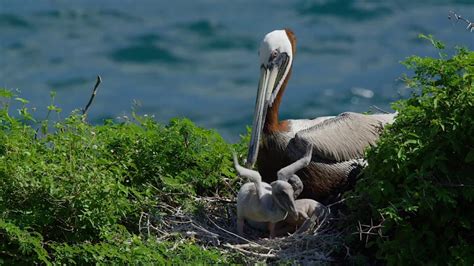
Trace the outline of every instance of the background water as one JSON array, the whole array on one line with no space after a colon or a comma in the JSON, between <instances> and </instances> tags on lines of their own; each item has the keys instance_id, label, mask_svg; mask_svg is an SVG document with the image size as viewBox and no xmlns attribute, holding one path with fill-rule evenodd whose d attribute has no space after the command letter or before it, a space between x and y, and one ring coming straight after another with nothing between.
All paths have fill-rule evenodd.
<instances>
[{"instance_id":1,"label":"background water","mask_svg":"<svg viewBox=\"0 0 474 266\"><path fill-rule=\"evenodd\" d=\"M388 110L389 103L408 94L398 79L405 70L400 61L412 54L436 56L436 52L416 37L420 33L432 34L449 45L464 45L474 50L474 34L465 30L465 25L457 25L446 18L450 9L474 21L474 0L440 1L412 1L404 0L382 1L345 0L293 1L227 1L207 0L203 1L109 0L96 1L92 0L73 1L59 0L0 0L0 86L20 90L22 97L29 99L31 107L37 107L35 116L42 117L49 102L49 90L57 91L57 104L67 113L76 108L83 108L88 99L97 74L102 76L103 82L90 112L90 120L98 124L105 118L113 118L129 114L135 99L140 103L137 108L138 113L154 115L158 121L164 122L173 117L187 117L204 127L215 128L229 140L235 141L251 123L259 72L257 52L260 41L267 32L286 27L293 29L298 39L293 75L282 103L281 118L311 118L324 115L332 115L345 111L367 111L372 104Z\"/></svg>"}]
</instances>

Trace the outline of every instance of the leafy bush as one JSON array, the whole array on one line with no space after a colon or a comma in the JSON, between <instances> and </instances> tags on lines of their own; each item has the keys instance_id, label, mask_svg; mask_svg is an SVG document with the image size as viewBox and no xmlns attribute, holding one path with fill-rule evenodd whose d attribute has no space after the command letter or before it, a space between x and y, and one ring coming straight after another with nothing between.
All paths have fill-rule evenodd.
<instances>
[{"instance_id":1,"label":"leafy bush","mask_svg":"<svg viewBox=\"0 0 474 266\"><path fill-rule=\"evenodd\" d=\"M180 243L164 242L158 242L154 239L144 239L139 236L130 234L127 230L122 229L118 229L114 234L110 234L106 239L98 243L83 242L83 243L72 245L65 243L51 245L53 252L55 264L109 264L120 265L133 263L134 264L158 264L162 265L167 264L206 264L229 263L230 257L222 254L218 251L214 249L206 249L189 242Z\"/></svg>"},{"instance_id":2,"label":"leafy bush","mask_svg":"<svg viewBox=\"0 0 474 266\"><path fill-rule=\"evenodd\" d=\"M0 263L2 264L6 262L18 262L29 263L38 262L49 263L49 256L47 252L43 247L43 239L41 235L36 232L30 232L21 229L17 226L0 219Z\"/></svg>"},{"instance_id":3,"label":"leafy bush","mask_svg":"<svg viewBox=\"0 0 474 266\"><path fill-rule=\"evenodd\" d=\"M26 100L16 97L12 92L2 89L0 96L0 259L8 263L52 262L57 263L115 263L126 264L138 261L154 263L168 261L179 263L180 261L225 262L227 258L216 251L209 251L191 243L178 244L175 251L169 251L174 246L169 243L158 243L152 239L144 240L137 236L139 215L143 211L159 212L157 205L162 201L174 205L190 205L193 200L191 196L227 195L234 192L231 187L236 181L236 176L232 173L231 148L215 131L199 128L187 119L174 119L165 127L148 118L135 116L135 120L122 123L109 121L103 126L93 126L83 122L81 115L74 113L62 121L49 121L50 113L61 112L53 103L48 108L49 112L46 120L38 121L30 114ZM9 104L14 99L22 104L17 119L9 114Z\"/></svg>"},{"instance_id":4,"label":"leafy bush","mask_svg":"<svg viewBox=\"0 0 474 266\"><path fill-rule=\"evenodd\" d=\"M352 201L351 206L361 222L367 224L375 224L382 223L384 237L371 237L367 246L376 251L377 257L390 265L419 264L433 263L442 265L449 264L459 264L472 265L474 261L474 213L472 209L474 197L474 52L459 47L455 55L448 57L444 52L444 45L429 36L421 36L430 41L439 50L440 59L412 56L403 63L414 72L414 76L406 79L407 85L413 89L412 98L395 102L394 107L399 113L395 123L387 129L380 139L377 146L369 150L367 156L368 166L365 170L363 179L358 183L355 193L358 199Z\"/></svg>"}]
</instances>

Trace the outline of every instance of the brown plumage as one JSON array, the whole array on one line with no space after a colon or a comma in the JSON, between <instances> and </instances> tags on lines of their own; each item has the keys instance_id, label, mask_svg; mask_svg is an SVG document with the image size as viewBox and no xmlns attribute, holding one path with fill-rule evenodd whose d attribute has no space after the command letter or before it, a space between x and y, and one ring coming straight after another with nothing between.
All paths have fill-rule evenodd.
<instances>
[{"instance_id":1,"label":"brown plumage","mask_svg":"<svg viewBox=\"0 0 474 266\"><path fill-rule=\"evenodd\" d=\"M312 144L313 148L312 160L309 166L301 170L297 174L305 185L300 198L310 198L325 202L329 201L352 185L356 177L365 164L363 159L365 148L375 145L385 125L392 122L396 114L383 114L369 115L347 112L334 117L323 117L310 120L290 120L280 121L278 117L279 109L283 94L290 77L293 59L296 49L296 39L292 31L286 30L278 30L267 34L262 42L259 53L262 75L259 84L251 142L249 147L248 166L252 166L256 161L264 182L270 182L275 180L276 172L283 167L292 163L302 156L308 144Z\"/></svg>"},{"instance_id":2,"label":"brown plumage","mask_svg":"<svg viewBox=\"0 0 474 266\"><path fill-rule=\"evenodd\" d=\"M326 203L333 201L339 194L352 186L357 176L364 165L363 154L365 148L375 144L383 125L376 120L373 121L365 115L345 113L341 116L327 120L321 124L294 134L290 131L284 131L264 133L257 161L258 169L264 181L271 182L279 169L293 162L302 156L305 146L309 143L313 144L313 152L311 164L297 173L304 185L300 198L311 198ZM359 122L352 124L353 119ZM356 118L350 118L353 114ZM355 145L347 145L351 143Z\"/></svg>"}]
</instances>

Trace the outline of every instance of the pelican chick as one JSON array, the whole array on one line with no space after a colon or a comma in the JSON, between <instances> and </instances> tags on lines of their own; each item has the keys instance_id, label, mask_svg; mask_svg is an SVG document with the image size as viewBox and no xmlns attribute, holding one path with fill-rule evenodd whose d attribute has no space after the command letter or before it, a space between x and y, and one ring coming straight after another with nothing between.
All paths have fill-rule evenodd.
<instances>
[{"instance_id":1,"label":"pelican chick","mask_svg":"<svg viewBox=\"0 0 474 266\"><path fill-rule=\"evenodd\" d=\"M314 200L310 199L299 199L295 201L296 215L288 215L285 220L278 222L276 226L276 235L285 235L288 233L293 233L299 228L309 219L314 218L316 223L319 224L322 219L328 214L327 207L320 203Z\"/></svg>"},{"instance_id":2,"label":"pelican chick","mask_svg":"<svg viewBox=\"0 0 474 266\"><path fill-rule=\"evenodd\" d=\"M275 224L280 221L284 220L289 214L296 217L298 216L295 204L295 199L302 190L301 181L295 173L308 165L311 160L312 146L308 145L307 151L303 157L292 164L283 168L277 173L278 179L270 184L263 182L261 176L257 171L245 168L239 165L236 155L233 156L235 167L239 175L249 178L250 182L244 184L240 189L237 198L237 227L239 235L243 235L244 229L244 221L247 220L257 222L268 222L268 226L271 238L275 236ZM296 187L296 195L294 187ZM293 185L288 182L293 182Z\"/></svg>"}]
</instances>

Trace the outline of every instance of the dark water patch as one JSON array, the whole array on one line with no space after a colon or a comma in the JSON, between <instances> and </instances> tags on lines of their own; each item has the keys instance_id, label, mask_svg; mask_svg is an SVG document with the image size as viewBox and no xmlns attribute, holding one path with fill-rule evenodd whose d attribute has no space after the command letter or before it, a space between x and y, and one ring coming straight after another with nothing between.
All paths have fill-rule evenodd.
<instances>
[{"instance_id":1,"label":"dark water patch","mask_svg":"<svg viewBox=\"0 0 474 266\"><path fill-rule=\"evenodd\" d=\"M337 1L331 0L333 1L326 1L318 3L311 3L304 6L299 9L300 14L312 16L316 17L321 16L332 16L340 18L347 20L356 21L369 20L389 15L393 12L389 8L383 7L363 8L357 5L358 1L354 0L341 0Z\"/></svg>"},{"instance_id":2,"label":"dark water patch","mask_svg":"<svg viewBox=\"0 0 474 266\"><path fill-rule=\"evenodd\" d=\"M155 45L151 44L138 44L125 48L119 49L110 54L111 59L118 62L148 63L160 63L160 62L172 64L181 63L187 61L181 58L170 51Z\"/></svg>"},{"instance_id":3,"label":"dark water patch","mask_svg":"<svg viewBox=\"0 0 474 266\"><path fill-rule=\"evenodd\" d=\"M178 26L178 27L195 34L208 37L217 35L219 31L223 30L225 26L219 25L221 24L214 23L208 20L200 20L181 25Z\"/></svg>"},{"instance_id":4,"label":"dark water patch","mask_svg":"<svg viewBox=\"0 0 474 266\"><path fill-rule=\"evenodd\" d=\"M60 57L53 57L51 58L50 58L49 62L54 65L56 65L60 64L64 62L64 58Z\"/></svg>"},{"instance_id":5,"label":"dark water patch","mask_svg":"<svg viewBox=\"0 0 474 266\"><path fill-rule=\"evenodd\" d=\"M42 11L34 13L34 16L44 18L56 20L57 19L88 19L94 17L100 17L106 20L110 18L116 19L129 22L141 21L141 19L120 11L111 9L92 10L90 9L79 10L69 9L55 9L57 10Z\"/></svg>"},{"instance_id":6,"label":"dark water patch","mask_svg":"<svg viewBox=\"0 0 474 266\"><path fill-rule=\"evenodd\" d=\"M132 41L135 41L141 43L145 43L149 44L164 40L163 39L163 37L155 33L149 33L141 35L132 38Z\"/></svg>"},{"instance_id":7,"label":"dark water patch","mask_svg":"<svg viewBox=\"0 0 474 266\"><path fill-rule=\"evenodd\" d=\"M241 125L246 125L251 126L252 122L252 113L250 112L247 113L250 115L246 115L236 118L230 118L216 124L219 128L238 128L243 126Z\"/></svg>"},{"instance_id":8,"label":"dark water patch","mask_svg":"<svg viewBox=\"0 0 474 266\"><path fill-rule=\"evenodd\" d=\"M235 118L228 118L222 121L215 124L214 126L218 128L223 128L230 129L233 131L245 131L246 126L251 127L252 120L253 118L253 114L249 112L247 112L251 115L247 115Z\"/></svg>"},{"instance_id":9,"label":"dark water patch","mask_svg":"<svg viewBox=\"0 0 474 266\"><path fill-rule=\"evenodd\" d=\"M206 43L202 48L208 50L221 50L238 49L242 49L252 51L257 49L256 41L252 40L243 38L235 37L229 38L231 37L222 37L220 38L216 38Z\"/></svg>"},{"instance_id":10,"label":"dark water patch","mask_svg":"<svg viewBox=\"0 0 474 266\"><path fill-rule=\"evenodd\" d=\"M354 43L355 39L353 36L349 35L340 34L336 34L332 36L328 35L318 36L316 37L318 42L331 43L335 42L340 43L347 43L349 44Z\"/></svg>"},{"instance_id":11,"label":"dark water patch","mask_svg":"<svg viewBox=\"0 0 474 266\"><path fill-rule=\"evenodd\" d=\"M59 10L44 11L35 13L35 16L47 18L52 19L74 19L72 20L79 19L87 19L93 16L93 13L80 10L71 10L73 9L68 10L64 10L64 9L61 10L57 9Z\"/></svg>"},{"instance_id":12,"label":"dark water patch","mask_svg":"<svg viewBox=\"0 0 474 266\"><path fill-rule=\"evenodd\" d=\"M352 52L349 48L335 47L328 46L316 47L302 46L299 50L300 52L305 53L317 54L334 55L348 55L352 53Z\"/></svg>"},{"instance_id":13,"label":"dark water patch","mask_svg":"<svg viewBox=\"0 0 474 266\"><path fill-rule=\"evenodd\" d=\"M445 5L474 5L474 2L471 0L433 0L429 2L431 5L435 4L440 5L444 4ZM415 4L422 5L427 6L425 5L427 4L422 1L418 1L404 0L408 3L406 4Z\"/></svg>"},{"instance_id":14,"label":"dark water patch","mask_svg":"<svg viewBox=\"0 0 474 266\"><path fill-rule=\"evenodd\" d=\"M9 14L0 14L0 28L11 28L9 27L18 28L22 28L29 29L34 28L32 27L34 26L24 19L18 16Z\"/></svg>"},{"instance_id":15,"label":"dark water patch","mask_svg":"<svg viewBox=\"0 0 474 266\"><path fill-rule=\"evenodd\" d=\"M306 45L302 45L298 50L304 53L320 54L337 55L341 54L343 55L352 53L351 49L352 45L355 41L355 39L353 36L342 34L335 34L334 36L326 35L319 36L315 36L315 40L314 40L313 44Z\"/></svg>"},{"instance_id":16,"label":"dark water patch","mask_svg":"<svg viewBox=\"0 0 474 266\"><path fill-rule=\"evenodd\" d=\"M66 35L67 39L74 40L78 40L82 38L80 37L82 37L80 33L74 31L70 31L69 33L68 31Z\"/></svg>"},{"instance_id":17,"label":"dark water patch","mask_svg":"<svg viewBox=\"0 0 474 266\"><path fill-rule=\"evenodd\" d=\"M25 46L23 43L19 42L14 42L10 44L7 47L7 49L12 50L20 50L26 47Z\"/></svg>"},{"instance_id":18,"label":"dark water patch","mask_svg":"<svg viewBox=\"0 0 474 266\"><path fill-rule=\"evenodd\" d=\"M98 15L103 16L109 17L124 21L132 22L136 22L143 21L143 19L128 14L117 10L107 9L103 9L98 11Z\"/></svg>"},{"instance_id":19,"label":"dark water patch","mask_svg":"<svg viewBox=\"0 0 474 266\"><path fill-rule=\"evenodd\" d=\"M58 23L63 23L69 21L75 22L76 21L80 21L91 27L97 27L103 19L103 17L100 13L96 11L92 11L89 9L57 9L59 10L44 11L38 12L34 14L34 16L46 19L48 21Z\"/></svg>"},{"instance_id":20,"label":"dark water patch","mask_svg":"<svg viewBox=\"0 0 474 266\"><path fill-rule=\"evenodd\" d=\"M86 86L89 81L89 80L86 79L82 77L72 77L74 78L63 79L61 80L49 81L48 84L53 90L64 90L69 88L79 86L77 85L82 85Z\"/></svg>"},{"instance_id":21,"label":"dark water patch","mask_svg":"<svg viewBox=\"0 0 474 266\"><path fill-rule=\"evenodd\" d=\"M349 111L353 108L349 108L352 96L349 92L341 92L331 95L321 95L321 92L315 92L313 96L309 96L306 100L301 98L301 102L300 106L293 106L286 112L281 114L289 117L311 119L321 116L332 115L336 115L342 112ZM305 110L306 115L304 118L302 115L301 110Z\"/></svg>"},{"instance_id":22,"label":"dark water patch","mask_svg":"<svg viewBox=\"0 0 474 266\"><path fill-rule=\"evenodd\" d=\"M238 86L243 86L252 84L252 80L251 79L241 78L236 78L232 80L233 83Z\"/></svg>"},{"instance_id":23,"label":"dark water patch","mask_svg":"<svg viewBox=\"0 0 474 266\"><path fill-rule=\"evenodd\" d=\"M55 19L60 18L61 16L62 11L58 10L49 10L51 11L46 11L36 12L33 16L40 17Z\"/></svg>"}]
</instances>

